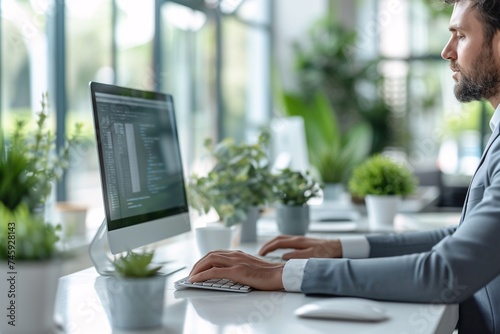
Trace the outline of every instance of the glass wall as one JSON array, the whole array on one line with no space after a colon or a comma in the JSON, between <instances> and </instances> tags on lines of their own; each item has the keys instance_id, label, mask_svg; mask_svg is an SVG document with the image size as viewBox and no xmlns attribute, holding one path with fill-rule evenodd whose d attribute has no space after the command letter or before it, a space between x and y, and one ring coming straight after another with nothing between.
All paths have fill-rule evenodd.
<instances>
[{"instance_id":1,"label":"glass wall","mask_svg":"<svg viewBox=\"0 0 500 334\"><path fill-rule=\"evenodd\" d=\"M92 0L84 1L0 0L2 14L1 19L0 108L3 131L9 131L14 118L29 117L38 110L41 94L49 89L63 93L63 103L51 105L51 124L56 128L56 118L65 116L64 132L70 133L76 121L84 124L83 146L75 152L72 166L66 178L66 200L85 204L91 207L102 207L102 200L88 84L90 80L148 90L158 89L174 96L186 173L190 173L197 158L204 153L202 145L206 136L218 139L231 135L241 140L252 137L252 131L264 124L270 112L269 71L269 0L223 1ZM62 59L53 56L56 50L62 52ZM62 74L64 79L57 81L56 74ZM58 18L58 13L63 14L63 24ZM159 58L160 65L153 63ZM59 49L65 43L64 50Z\"/></svg>"},{"instance_id":2,"label":"glass wall","mask_svg":"<svg viewBox=\"0 0 500 334\"><path fill-rule=\"evenodd\" d=\"M2 114L1 119L4 131L10 131L15 117L30 117L33 111L39 111L42 92L47 91L47 46L46 17L51 8L42 6L41 2L29 1L1 0L2 23L1 32L2 39L1 48L2 52L1 61L1 88L0 97Z\"/></svg>"},{"instance_id":3,"label":"glass wall","mask_svg":"<svg viewBox=\"0 0 500 334\"><path fill-rule=\"evenodd\" d=\"M225 20L222 33L224 37L223 70L224 81L223 91L225 114L223 126L223 134L241 140L254 140L263 126L267 124L270 117L272 108L270 79L271 71L270 61L271 57L271 11L269 2L264 0L248 0L242 3L233 17Z\"/></svg>"},{"instance_id":4,"label":"glass wall","mask_svg":"<svg viewBox=\"0 0 500 334\"><path fill-rule=\"evenodd\" d=\"M448 26L452 8L435 3L418 0L395 1L389 0L360 0L358 4L359 12L363 20L359 20L356 29L362 40L360 50L365 46L372 50L373 42L378 50L373 54L382 58L380 72L383 78L383 94L391 108L395 134L392 145L403 151L411 164L418 169L439 169L449 175L464 175L465 185L469 181L481 154L481 146L487 133L481 133L483 119L489 119L492 109L479 103L460 104L453 95L454 84L449 67L449 62L442 59L440 55L450 36Z\"/></svg>"},{"instance_id":5,"label":"glass wall","mask_svg":"<svg viewBox=\"0 0 500 334\"><path fill-rule=\"evenodd\" d=\"M155 0L143 0L139 1L129 0L116 0L117 21L115 26L116 32L116 75L115 80L116 84L133 88L147 90L154 90L155 86L154 84L155 76L152 61L153 57L154 13L154 4Z\"/></svg>"},{"instance_id":6,"label":"glass wall","mask_svg":"<svg viewBox=\"0 0 500 334\"><path fill-rule=\"evenodd\" d=\"M213 19L209 19L210 14L206 13L173 3L167 3L162 6L162 27L163 49L162 66L164 70L162 74L165 90L174 96L179 127L186 130L180 132L184 160L189 166L204 153L202 145L204 138L217 136L217 129L216 72L216 42L215 23Z\"/></svg>"},{"instance_id":7,"label":"glass wall","mask_svg":"<svg viewBox=\"0 0 500 334\"><path fill-rule=\"evenodd\" d=\"M89 81L97 81L107 83L113 83L112 53L112 27L110 18L112 13L112 0L91 0L86 2L72 1L67 2L65 15L66 19L66 93L67 97L66 132L71 133L76 122L81 122L83 126L83 145L76 150L73 155L72 166L68 173L67 182L67 200L88 205L93 207L102 205L97 153L93 128L93 120L89 92Z\"/></svg>"}]
</instances>

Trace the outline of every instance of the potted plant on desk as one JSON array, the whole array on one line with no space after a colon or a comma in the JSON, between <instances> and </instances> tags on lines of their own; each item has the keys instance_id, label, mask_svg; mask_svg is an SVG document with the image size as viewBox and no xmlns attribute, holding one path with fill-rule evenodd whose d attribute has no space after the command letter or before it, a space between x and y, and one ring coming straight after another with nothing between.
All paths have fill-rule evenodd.
<instances>
[{"instance_id":1,"label":"potted plant on desk","mask_svg":"<svg viewBox=\"0 0 500 334\"><path fill-rule=\"evenodd\" d=\"M162 266L152 266L152 260L154 256L154 251L139 253L129 251L123 256L118 258L113 262L117 275L107 278L106 283L112 326L124 329L140 329L161 327L164 301L165 285L165 276L158 273Z\"/></svg>"},{"instance_id":2,"label":"potted plant on desk","mask_svg":"<svg viewBox=\"0 0 500 334\"><path fill-rule=\"evenodd\" d=\"M253 242L257 240L256 224L259 214L259 206L265 204L273 199L274 194L272 190L272 177L269 166L269 161L266 151L269 141L269 134L264 132L259 135L258 142L253 144L237 144L232 138L227 138L214 146L211 140L205 140L205 146L215 163L206 176L192 175L189 182L188 189L189 202L192 207L203 213L207 212L212 208L216 211L221 221L226 227L230 227L241 222L241 242Z\"/></svg>"},{"instance_id":3,"label":"potted plant on desk","mask_svg":"<svg viewBox=\"0 0 500 334\"><path fill-rule=\"evenodd\" d=\"M351 194L359 198L364 198L366 203L370 229L377 230L392 229L394 218L398 208L398 204L402 196L410 195L416 188L416 180L409 169L401 164L395 162L389 158L376 154L354 169L352 176L349 182L349 187Z\"/></svg>"},{"instance_id":4,"label":"potted plant on desk","mask_svg":"<svg viewBox=\"0 0 500 334\"><path fill-rule=\"evenodd\" d=\"M70 149L77 144L81 127L77 125L75 133L67 142L62 152L56 152L54 148L54 135L47 130L46 95L42 97L42 109L38 116L35 129L28 129L28 122L17 120L12 135L7 135L1 132L0 151L0 272L5 273L0 280L0 291L4 292L0 298L0 308L7 311L7 317L0 322L0 333L48 333L54 331L54 305L60 271L59 253L56 244L59 238L57 234L59 228L44 221L44 203L51 191L52 184L69 165Z\"/></svg>"},{"instance_id":5,"label":"potted plant on desk","mask_svg":"<svg viewBox=\"0 0 500 334\"><path fill-rule=\"evenodd\" d=\"M303 235L308 232L309 222L309 207L307 203L311 198L318 196L320 189L319 184L310 178L308 174L304 175L300 172L291 170L287 168L283 170L274 177L274 189L279 202L276 213L276 217L279 231L283 234L296 235Z\"/></svg>"}]
</instances>

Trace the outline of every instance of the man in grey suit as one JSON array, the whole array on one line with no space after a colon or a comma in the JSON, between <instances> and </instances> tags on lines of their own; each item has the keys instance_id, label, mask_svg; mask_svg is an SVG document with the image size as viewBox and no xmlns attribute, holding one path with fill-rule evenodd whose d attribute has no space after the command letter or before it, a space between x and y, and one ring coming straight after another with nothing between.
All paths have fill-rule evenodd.
<instances>
[{"instance_id":1,"label":"man in grey suit","mask_svg":"<svg viewBox=\"0 0 500 334\"><path fill-rule=\"evenodd\" d=\"M324 240L301 237L281 236L267 243L260 251L262 255L279 248L292 248L296 250L284 255L284 259L291 259L285 264L269 263L242 252L232 251L220 251L209 253L194 266L190 275L190 281L200 281L221 276L264 290L279 290L361 297L394 301L437 303L459 303L459 333L500 333L500 142L498 138L500 133L500 0L447 0L455 5L450 21L451 38L442 52L442 58L449 60L455 82L454 93L461 102L486 99L497 108L490 122L493 131L477 170L471 182L458 227L425 232L368 236L341 240Z\"/></svg>"}]
</instances>

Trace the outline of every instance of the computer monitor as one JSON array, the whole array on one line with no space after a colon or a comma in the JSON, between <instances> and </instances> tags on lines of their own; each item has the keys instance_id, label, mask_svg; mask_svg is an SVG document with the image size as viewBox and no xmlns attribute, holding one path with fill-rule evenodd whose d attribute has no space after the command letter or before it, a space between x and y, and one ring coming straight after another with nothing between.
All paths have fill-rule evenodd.
<instances>
[{"instance_id":1,"label":"computer monitor","mask_svg":"<svg viewBox=\"0 0 500 334\"><path fill-rule=\"evenodd\" d=\"M291 116L287 117L274 118L271 122L271 149L272 171L278 171L287 168L304 173L309 170L309 161L305 130L304 119L300 116Z\"/></svg>"},{"instance_id":2,"label":"computer monitor","mask_svg":"<svg viewBox=\"0 0 500 334\"><path fill-rule=\"evenodd\" d=\"M139 247L190 231L190 225L183 170L177 131L173 99L171 95L155 92L145 91L92 82L90 86L105 213L104 231L111 253L115 254Z\"/></svg>"}]
</instances>

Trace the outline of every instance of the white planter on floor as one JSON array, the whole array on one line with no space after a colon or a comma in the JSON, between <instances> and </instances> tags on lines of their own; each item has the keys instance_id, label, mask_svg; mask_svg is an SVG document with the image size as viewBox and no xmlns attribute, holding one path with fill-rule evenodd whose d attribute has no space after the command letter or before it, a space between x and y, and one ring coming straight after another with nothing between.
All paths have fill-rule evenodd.
<instances>
[{"instance_id":1,"label":"white planter on floor","mask_svg":"<svg viewBox=\"0 0 500 334\"><path fill-rule=\"evenodd\" d=\"M0 333L5 334L30 333L44 334L54 332L56 327L54 316L55 301L59 279L61 272L61 261L53 260L51 261L15 261L14 267L10 267L7 262L0 262L3 274L0 280L0 306L4 313L0 326Z\"/></svg>"},{"instance_id":2,"label":"white planter on floor","mask_svg":"<svg viewBox=\"0 0 500 334\"><path fill-rule=\"evenodd\" d=\"M393 230L394 218L398 210L399 205L401 198L400 196L392 195L366 195L365 199L368 217L369 227L372 230Z\"/></svg>"}]
</instances>

